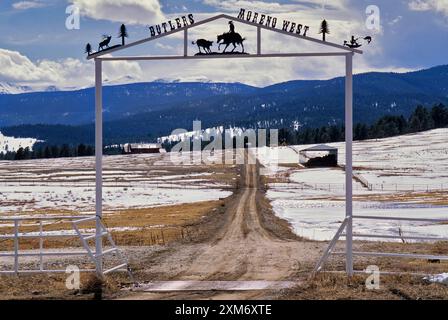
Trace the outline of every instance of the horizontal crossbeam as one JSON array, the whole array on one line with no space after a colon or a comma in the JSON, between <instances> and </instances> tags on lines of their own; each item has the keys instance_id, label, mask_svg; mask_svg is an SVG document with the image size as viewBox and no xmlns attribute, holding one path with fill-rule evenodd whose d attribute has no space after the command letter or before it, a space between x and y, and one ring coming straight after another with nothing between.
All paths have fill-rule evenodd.
<instances>
[{"instance_id":1,"label":"horizontal crossbeam","mask_svg":"<svg viewBox=\"0 0 448 320\"><path fill-rule=\"evenodd\" d=\"M364 234L353 234L353 237L361 238L365 238L386 239L392 239L413 240L434 241L448 241L448 238L429 237L419 236L412 236L388 235L384 235ZM342 234L341 237L345 237L345 234Z\"/></svg>"},{"instance_id":2,"label":"horizontal crossbeam","mask_svg":"<svg viewBox=\"0 0 448 320\"><path fill-rule=\"evenodd\" d=\"M287 53L281 54L277 53L273 54L256 54L252 55L246 54L217 54L215 55L211 54L207 55L191 56L140 56L106 57L96 58L104 61L146 61L169 60L189 60L212 59L227 59L262 58L277 58L300 57L328 57L345 56L352 53L338 52L328 52L318 53L315 52L311 53Z\"/></svg>"},{"instance_id":3,"label":"horizontal crossbeam","mask_svg":"<svg viewBox=\"0 0 448 320\"><path fill-rule=\"evenodd\" d=\"M396 217L389 217L383 216L385 217L379 216L355 216L352 218L356 219L375 220L380 220L401 221L422 222L444 223L448 223L448 219L442 219L422 218L416 218Z\"/></svg>"},{"instance_id":4,"label":"horizontal crossbeam","mask_svg":"<svg viewBox=\"0 0 448 320\"><path fill-rule=\"evenodd\" d=\"M374 252L353 252L353 255L357 256L372 257L392 257L410 259L436 260L441 260L448 261L448 256L427 255L421 254L408 254L396 253ZM347 253L343 252L334 252L334 255L344 255Z\"/></svg>"}]
</instances>

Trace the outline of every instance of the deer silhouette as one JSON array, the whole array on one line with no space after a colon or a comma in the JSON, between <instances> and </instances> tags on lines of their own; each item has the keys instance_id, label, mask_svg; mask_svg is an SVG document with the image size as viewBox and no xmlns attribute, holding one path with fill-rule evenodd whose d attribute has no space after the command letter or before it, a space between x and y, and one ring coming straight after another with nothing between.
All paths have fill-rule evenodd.
<instances>
[{"instance_id":1,"label":"deer silhouette","mask_svg":"<svg viewBox=\"0 0 448 320\"><path fill-rule=\"evenodd\" d=\"M99 43L98 51L105 49L104 48L104 47L109 48L109 44L112 38L112 36L108 35L110 36L104 36L103 41Z\"/></svg>"}]
</instances>

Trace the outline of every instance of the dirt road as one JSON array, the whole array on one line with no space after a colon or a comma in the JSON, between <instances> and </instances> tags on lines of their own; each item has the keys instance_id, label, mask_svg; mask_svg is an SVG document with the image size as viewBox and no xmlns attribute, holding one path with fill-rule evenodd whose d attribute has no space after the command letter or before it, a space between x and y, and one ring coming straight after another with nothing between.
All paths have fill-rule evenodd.
<instances>
[{"instance_id":1,"label":"dirt road","mask_svg":"<svg viewBox=\"0 0 448 320\"><path fill-rule=\"evenodd\" d=\"M273 234L264 228L260 220L259 205L256 201L260 199L259 165L247 164L243 170L242 179L243 184L234 200L228 207L229 222L223 227L209 243L195 245L180 249L177 253L171 255L169 261L160 261L166 268L159 266L159 271L173 269L173 264L181 264L183 270L170 280L218 280L222 281L241 280L265 280L269 281L296 280L302 263L313 261L318 258L319 250L315 243L292 240ZM264 292L249 292L221 293L211 292L209 293L198 293L198 298L223 298L242 299L263 296ZM131 296L132 299L175 298L192 298L191 294L186 293L168 294L154 294L145 293ZM190 254L191 259L185 257Z\"/></svg>"}]
</instances>

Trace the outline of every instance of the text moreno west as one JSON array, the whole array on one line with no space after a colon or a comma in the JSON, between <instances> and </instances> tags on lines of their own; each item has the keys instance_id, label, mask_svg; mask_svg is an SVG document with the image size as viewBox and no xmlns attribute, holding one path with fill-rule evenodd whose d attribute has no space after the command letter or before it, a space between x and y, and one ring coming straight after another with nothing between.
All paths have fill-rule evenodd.
<instances>
[{"instance_id":1,"label":"text moreno west","mask_svg":"<svg viewBox=\"0 0 448 320\"><path fill-rule=\"evenodd\" d=\"M263 14L244 9L241 9L237 18L241 20L245 20L252 23L262 25L269 28L275 29L277 26L278 18ZM299 35L306 36L309 29L309 26L304 25L299 23L292 22L287 20L283 20L282 30L286 32L295 33Z\"/></svg>"},{"instance_id":2,"label":"text moreno west","mask_svg":"<svg viewBox=\"0 0 448 320\"><path fill-rule=\"evenodd\" d=\"M151 37L176 30L182 28L195 24L193 13L185 16L179 17L157 25L149 26ZM237 19L247 21L255 24L259 24L269 28L275 29L277 27L278 19L274 17L264 14L259 13L244 9L240 9ZM295 33L299 35L306 36L310 27L299 23L292 22L287 20L283 20L282 30L286 32Z\"/></svg>"}]
</instances>

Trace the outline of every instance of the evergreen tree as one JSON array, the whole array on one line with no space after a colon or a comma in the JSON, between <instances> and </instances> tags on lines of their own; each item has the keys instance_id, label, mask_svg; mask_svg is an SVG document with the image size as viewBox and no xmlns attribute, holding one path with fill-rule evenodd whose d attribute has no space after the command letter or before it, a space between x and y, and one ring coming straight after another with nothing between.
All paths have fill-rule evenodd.
<instances>
[{"instance_id":1,"label":"evergreen tree","mask_svg":"<svg viewBox=\"0 0 448 320\"><path fill-rule=\"evenodd\" d=\"M31 159L31 155L32 155L29 147L26 147L23 152L23 160L27 160Z\"/></svg>"},{"instance_id":2,"label":"evergreen tree","mask_svg":"<svg viewBox=\"0 0 448 320\"><path fill-rule=\"evenodd\" d=\"M125 25L123 24L122 24L119 31L119 38L123 39L122 40L122 44L124 47L125 43L125 38L129 37L128 36L127 29Z\"/></svg>"},{"instance_id":3,"label":"evergreen tree","mask_svg":"<svg viewBox=\"0 0 448 320\"><path fill-rule=\"evenodd\" d=\"M321 24L319 34L322 34L323 40L324 41L326 41L326 34L330 34L330 31L329 26L326 20L323 20Z\"/></svg>"},{"instance_id":4,"label":"evergreen tree","mask_svg":"<svg viewBox=\"0 0 448 320\"><path fill-rule=\"evenodd\" d=\"M89 145L86 150L86 156L91 156L95 155L95 149L91 146Z\"/></svg>"},{"instance_id":5,"label":"evergreen tree","mask_svg":"<svg viewBox=\"0 0 448 320\"><path fill-rule=\"evenodd\" d=\"M412 116L410 120L409 130L412 134L413 133L421 131L421 127L422 128L420 119L416 115Z\"/></svg>"},{"instance_id":6,"label":"evergreen tree","mask_svg":"<svg viewBox=\"0 0 448 320\"><path fill-rule=\"evenodd\" d=\"M44 151L43 158L52 158L52 154L51 150L49 146L46 146Z\"/></svg>"},{"instance_id":7,"label":"evergreen tree","mask_svg":"<svg viewBox=\"0 0 448 320\"><path fill-rule=\"evenodd\" d=\"M430 114L427 109L420 105L416 108L414 112L411 116L411 121L409 122L412 122L412 118L418 118L420 125L420 127L415 131L413 132L428 130L433 128L433 122L431 117Z\"/></svg>"},{"instance_id":8,"label":"evergreen tree","mask_svg":"<svg viewBox=\"0 0 448 320\"><path fill-rule=\"evenodd\" d=\"M70 157L71 155L70 149L69 145L65 144L61 147L59 156L62 157Z\"/></svg>"},{"instance_id":9,"label":"evergreen tree","mask_svg":"<svg viewBox=\"0 0 448 320\"><path fill-rule=\"evenodd\" d=\"M50 147L51 151L52 158L58 158L60 154L59 147L55 145L54 145Z\"/></svg>"},{"instance_id":10,"label":"evergreen tree","mask_svg":"<svg viewBox=\"0 0 448 320\"><path fill-rule=\"evenodd\" d=\"M431 117L435 128L442 128L448 126L448 110L443 104L439 104L439 105L434 106L431 111Z\"/></svg>"},{"instance_id":11,"label":"evergreen tree","mask_svg":"<svg viewBox=\"0 0 448 320\"><path fill-rule=\"evenodd\" d=\"M77 153L79 157L82 157L87 156L87 149L85 145L84 144L80 144L78 147Z\"/></svg>"},{"instance_id":12,"label":"evergreen tree","mask_svg":"<svg viewBox=\"0 0 448 320\"><path fill-rule=\"evenodd\" d=\"M87 43L86 47L85 48L85 53L87 53L89 55L93 54L92 53L92 47L90 43Z\"/></svg>"},{"instance_id":13,"label":"evergreen tree","mask_svg":"<svg viewBox=\"0 0 448 320\"><path fill-rule=\"evenodd\" d=\"M367 125L365 124L358 124L355 126L354 139L357 140L365 140L369 138Z\"/></svg>"},{"instance_id":14,"label":"evergreen tree","mask_svg":"<svg viewBox=\"0 0 448 320\"><path fill-rule=\"evenodd\" d=\"M21 146L21 148L19 148L15 154L14 160L23 160L24 158L24 150Z\"/></svg>"}]
</instances>

